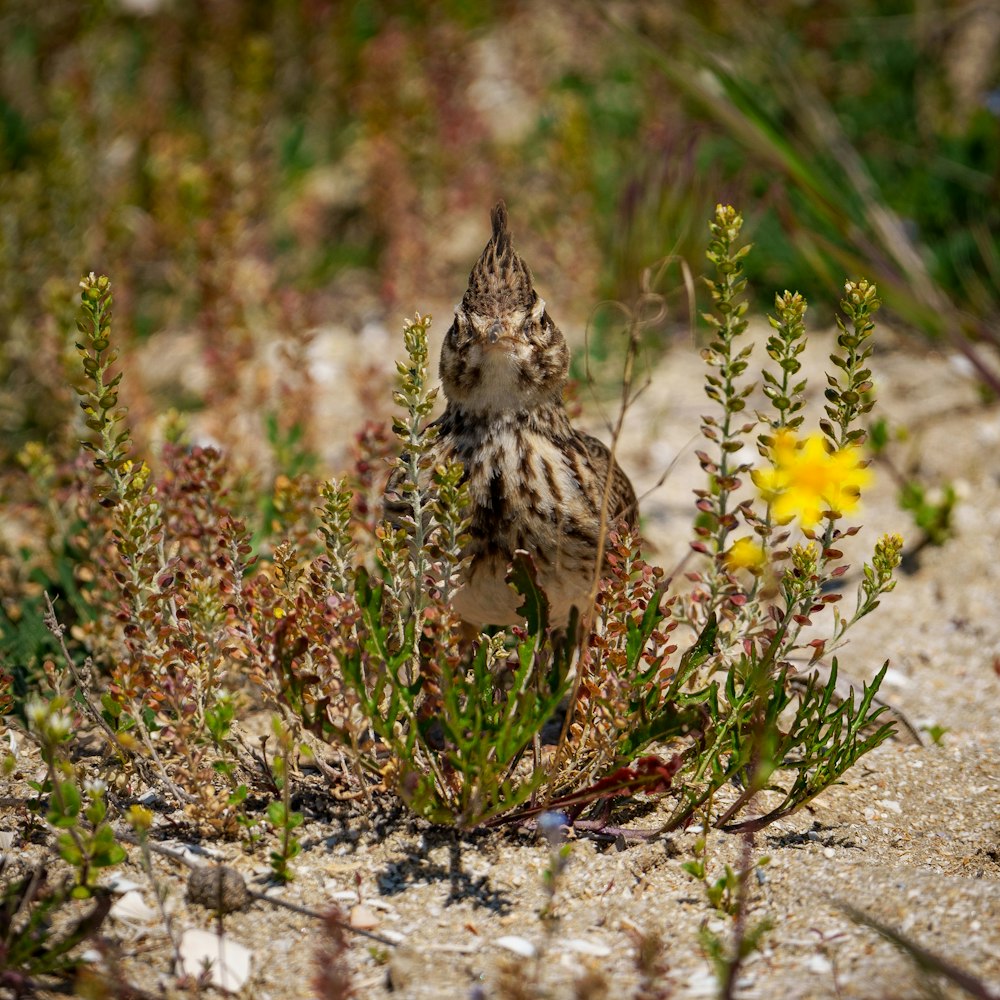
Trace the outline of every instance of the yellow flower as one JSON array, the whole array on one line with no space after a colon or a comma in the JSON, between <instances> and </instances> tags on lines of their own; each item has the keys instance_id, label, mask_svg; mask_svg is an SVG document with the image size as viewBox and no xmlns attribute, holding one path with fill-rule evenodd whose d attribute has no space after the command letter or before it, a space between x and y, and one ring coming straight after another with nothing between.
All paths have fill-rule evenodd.
<instances>
[{"instance_id":1,"label":"yellow flower","mask_svg":"<svg viewBox=\"0 0 1000 1000\"><path fill-rule=\"evenodd\" d=\"M816 526L828 511L843 514L852 512L858 505L861 490L871 482L871 474L865 466L860 450L851 445L834 452L828 451L822 435L812 435L800 443L792 431L782 430L776 434L772 449L772 466L752 472L752 479L771 509L774 520L783 525L798 517L803 528L810 529Z\"/></svg>"},{"instance_id":2,"label":"yellow flower","mask_svg":"<svg viewBox=\"0 0 1000 1000\"><path fill-rule=\"evenodd\" d=\"M766 564L766 556L763 546L749 537L744 537L735 541L725 555L726 567L731 570L746 569L755 574L759 574Z\"/></svg>"}]
</instances>

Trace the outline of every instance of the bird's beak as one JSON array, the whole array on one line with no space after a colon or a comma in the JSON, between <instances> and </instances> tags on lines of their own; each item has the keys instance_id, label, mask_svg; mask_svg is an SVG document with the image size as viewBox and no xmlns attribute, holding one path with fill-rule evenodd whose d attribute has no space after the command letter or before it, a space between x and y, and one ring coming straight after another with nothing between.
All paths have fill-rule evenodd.
<instances>
[{"instance_id":1,"label":"bird's beak","mask_svg":"<svg viewBox=\"0 0 1000 1000\"><path fill-rule=\"evenodd\" d=\"M495 320L490 326L487 331L486 338L487 343L491 346L497 344L503 333L503 328L500 320Z\"/></svg>"}]
</instances>

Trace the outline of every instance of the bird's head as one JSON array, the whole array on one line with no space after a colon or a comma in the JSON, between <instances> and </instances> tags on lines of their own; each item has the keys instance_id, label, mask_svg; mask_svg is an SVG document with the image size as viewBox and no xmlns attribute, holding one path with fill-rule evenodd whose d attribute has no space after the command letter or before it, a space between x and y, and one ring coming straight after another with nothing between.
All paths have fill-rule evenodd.
<instances>
[{"instance_id":1,"label":"bird's head","mask_svg":"<svg viewBox=\"0 0 1000 1000\"><path fill-rule=\"evenodd\" d=\"M569 357L565 339L546 312L545 303L535 291L530 270L514 248L509 231L506 205L500 200L492 211L492 235L471 273L468 286L443 344L439 371L447 398L465 409L496 412L528 409L545 402L560 399L567 376Z\"/></svg>"}]
</instances>

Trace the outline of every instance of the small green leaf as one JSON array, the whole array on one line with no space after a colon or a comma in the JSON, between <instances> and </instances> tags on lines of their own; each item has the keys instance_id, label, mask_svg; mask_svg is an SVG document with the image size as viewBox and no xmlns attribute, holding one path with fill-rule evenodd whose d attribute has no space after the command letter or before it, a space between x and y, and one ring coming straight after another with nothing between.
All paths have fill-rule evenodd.
<instances>
[{"instance_id":1,"label":"small green leaf","mask_svg":"<svg viewBox=\"0 0 1000 1000\"><path fill-rule=\"evenodd\" d=\"M517 613L527 620L529 634L538 637L543 636L548 626L549 603L537 580L537 572L532 559L528 553L518 550L514 555L507 581L524 600Z\"/></svg>"}]
</instances>

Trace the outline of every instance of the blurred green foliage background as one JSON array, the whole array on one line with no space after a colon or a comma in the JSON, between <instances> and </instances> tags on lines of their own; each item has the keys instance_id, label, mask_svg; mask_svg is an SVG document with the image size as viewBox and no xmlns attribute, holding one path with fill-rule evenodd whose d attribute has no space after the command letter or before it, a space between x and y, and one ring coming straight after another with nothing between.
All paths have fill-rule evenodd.
<instances>
[{"instance_id":1,"label":"blurred green foliage background","mask_svg":"<svg viewBox=\"0 0 1000 1000\"><path fill-rule=\"evenodd\" d=\"M716 200L740 206L759 250L751 257L755 290L765 300L786 286L802 291L826 318L846 275L876 279L895 321L964 353L994 392L1000 388L996 359L1000 268L1000 10L994 2L780 0L746 2L377 0L123 0L99 2L4 0L0 15L0 464L7 466L30 439L70 451L78 431L67 375L73 358L74 304L80 273L96 270L113 276L117 338L141 357L125 386L137 435L168 405L214 414L213 436L267 435L274 451L305 427L307 445L351 428L316 428L311 409L315 327L332 322L357 356L374 349L362 332L376 322L396 330L401 315L455 301L487 234L487 210L498 195L508 199L519 243L562 322L584 322L599 299L634 297L644 268L669 255L701 272L707 219ZM676 308L666 326L690 321L680 274L666 273ZM359 361L349 377L365 380Z\"/></svg>"}]
</instances>

